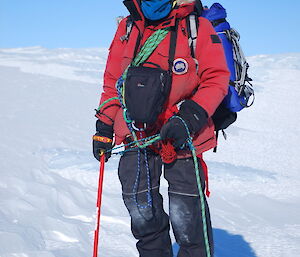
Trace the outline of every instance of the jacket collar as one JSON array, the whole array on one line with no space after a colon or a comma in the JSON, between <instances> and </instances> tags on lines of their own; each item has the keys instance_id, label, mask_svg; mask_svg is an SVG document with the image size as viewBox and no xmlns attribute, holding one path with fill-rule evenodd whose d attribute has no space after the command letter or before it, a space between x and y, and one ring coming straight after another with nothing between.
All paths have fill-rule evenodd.
<instances>
[{"instance_id":1,"label":"jacket collar","mask_svg":"<svg viewBox=\"0 0 300 257\"><path fill-rule=\"evenodd\" d=\"M152 23L147 27L151 27L156 30L164 28L169 27L175 26L175 23L176 19L182 19L184 18L194 11L195 5L194 7L194 3L185 3L187 4L182 4L173 9L169 16L160 21ZM130 13L131 17L132 17L141 34L145 29L147 25L147 21L144 16L141 10L140 5L140 0L125 0L124 3Z\"/></svg>"}]
</instances>

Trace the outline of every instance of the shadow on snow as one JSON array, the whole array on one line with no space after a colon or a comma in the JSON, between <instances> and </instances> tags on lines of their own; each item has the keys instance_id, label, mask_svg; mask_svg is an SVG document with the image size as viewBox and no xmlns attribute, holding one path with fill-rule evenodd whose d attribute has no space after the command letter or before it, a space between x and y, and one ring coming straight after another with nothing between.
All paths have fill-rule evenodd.
<instances>
[{"instance_id":1,"label":"shadow on snow","mask_svg":"<svg viewBox=\"0 0 300 257\"><path fill-rule=\"evenodd\" d=\"M213 229L215 246L215 252L214 257L257 257L257 256L254 251L251 247L249 243L245 241L245 240L242 235L237 235L231 234L224 230L220 229ZM173 245L174 257L176 257L179 250L179 246L175 243Z\"/></svg>"}]
</instances>

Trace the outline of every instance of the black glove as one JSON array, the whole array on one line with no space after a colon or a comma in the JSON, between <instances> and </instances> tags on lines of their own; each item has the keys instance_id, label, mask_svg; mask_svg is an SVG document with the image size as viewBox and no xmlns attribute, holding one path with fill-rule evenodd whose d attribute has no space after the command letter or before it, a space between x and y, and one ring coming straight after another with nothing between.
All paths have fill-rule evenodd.
<instances>
[{"instance_id":1,"label":"black glove","mask_svg":"<svg viewBox=\"0 0 300 257\"><path fill-rule=\"evenodd\" d=\"M161 129L160 134L162 140L171 139L172 141L172 143L175 148L176 149L180 149L180 148L183 144L187 142L188 136L187 130L186 130L185 126L181 120L177 118L172 118L174 119L170 119L166 124L165 123Z\"/></svg>"},{"instance_id":2,"label":"black glove","mask_svg":"<svg viewBox=\"0 0 300 257\"><path fill-rule=\"evenodd\" d=\"M104 123L99 120L97 120L96 125L96 133L93 137L93 153L95 158L99 161L100 161L100 156L101 152L104 152L112 148L113 130L112 126L110 126ZM107 162L108 160L111 156L111 152L107 152L106 154L105 152L105 161Z\"/></svg>"},{"instance_id":3,"label":"black glove","mask_svg":"<svg viewBox=\"0 0 300 257\"><path fill-rule=\"evenodd\" d=\"M203 128L207 121L208 116L206 111L198 104L191 100L186 100L181 106L178 114L185 122L188 128L191 135L192 135L198 132ZM183 144L187 142L188 134L185 126L181 120L177 118L173 118L168 121L162 128L160 134L162 140L173 139L172 143L175 149L179 149Z\"/></svg>"}]
</instances>

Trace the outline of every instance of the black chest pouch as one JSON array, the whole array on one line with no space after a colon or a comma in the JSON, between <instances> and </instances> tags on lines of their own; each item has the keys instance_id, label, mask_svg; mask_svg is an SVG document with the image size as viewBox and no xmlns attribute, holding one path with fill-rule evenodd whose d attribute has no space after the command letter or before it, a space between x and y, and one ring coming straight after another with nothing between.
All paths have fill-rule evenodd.
<instances>
[{"instance_id":1,"label":"black chest pouch","mask_svg":"<svg viewBox=\"0 0 300 257\"><path fill-rule=\"evenodd\" d=\"M134 122L141 123L148 125L155 123L159 115L163 110L170 93L172 82L172 68L174 60L176 47L177 36L178 20L176 20L175 27L171 30L169 54L169 70L164 70L157 64L150 62L145 62L139 66L132 66L128 68L127 74L124 85L124 90L123 94L124 98L124 102L127 110L128 118ZM144 67L145 64L151 65L153 67Z\"/></svg>"},{"instance_id":2,"label":"black chest pouch","mask_svg":"<svg viewBox=\"0 0 300 257\"><path fill-rule=\"evenodd\" d=\"M130 67L128 70L127 77L125 83L125 88L124 97L125 103L130 119L136 122L141 123L153 124L157 119L158 115L163 111L165 104L170 92L172 80L171 73L162 69L158 65L154 65L158 68L146 67L142 66L134 67Z\"/></svg>"}]
</instances>

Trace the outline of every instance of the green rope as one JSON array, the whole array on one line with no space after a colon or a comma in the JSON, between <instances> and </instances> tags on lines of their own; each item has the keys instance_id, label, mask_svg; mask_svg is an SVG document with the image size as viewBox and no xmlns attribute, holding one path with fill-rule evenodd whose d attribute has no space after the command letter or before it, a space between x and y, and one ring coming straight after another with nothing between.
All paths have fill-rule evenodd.
<instances>
[{"instance_id":1,"label":"green rope","mask_svg":"<svg viewBox=\"0 0 300 257\"><path fill-rule=\"evenodd\" d=\"M110 152L115 155L122 155L127 152L131 151L137 148L146 148L147 147L155 143L156 142L161 140L160 135L158 134L145 138L139 139L140 140L130 142L130 143L119 146L106 150L105 153L109 153ZM125 147L129 147L131 148L122 151L116 152L112 152ZM140 142L144 143L139 147L137 145L137 143L141 143ZM131 146L133 147L130 147Z\"/></svg>"},{"instance_id":2,"label":"green rope","mask_svg":"<svg viewBox=\"0 0 300 257\"><path fill-rule=\"evenodd\" d=\"M154 51L160 43L167 35L170 30L170 28L165 28L156 31L148 38L138 54L130 65L127 67L122 76L123 80L125 81L127 76L128 68L131 66L138 66L147 60L149 57ZM117 97L113 97L105 101L99 106L97 110L100 111L102 107L112 100L119 100L119 98ZM125 104L125 98L124 100L125 92L125 87L123 86L122 90L122 94Z\"/></svg>"},{"instance_id":3,"label":"green rope","mask_svg":"<svg viewBox=\"0 0 300 257\"><path fill-rule=\"evenodd\" d=\"M170 28L166 28L158 30L151 35L147 40L143 46L140 51L131 64L131 66L138 66L145 62L158 46L165 38L169 32L170 30Z\"/></svg>"},{"instance_id":4,"label":"green rope","mask_svg":"<svg viewBox=\"0 0 300 257\"><path fill-rule=\"evenodd\" d=\"M123 116L127 124L131 122L128 118L126 114L127 108L126 110L125 92L125 88L124 83L126 80L129 67L133 66L136 67L140 65L146 61L158 46L166 37L170 30L170 28L165 28L156 31L148 38L137 55L132 62L127 68L124 72L122 76L123 81L122 92L122 98L123 104L125 108L123 110ZM154 140L150 141L146 143L140 143L134 130L132 130L131 133L133 138L136 143L136 147L141 148L145 148L152 144L160 139L160 137L158 137Z\"/></svg>"},{"instance_id":5,"label":"green rope","mask_svg":"<svg viewBox=\"0 0 300 257\"><path fill-rule=\"evenodd\" d=\"M204 237L206 249L207 257L211 257L210 251L210 247L209 243L207 227L206 215L205 206L205 199L203 191L202 192L201 181L199 171L198 161L195 148L193 145L194 144L189 144L191 147L195 168L196 177L197 181L198 189L200 197L201 207L202 216L203 230Z\"/></svg>"},{"instance_id":6,"label":"green rope","mask_svg":"<svg viewBox=\"0 0 300 257\"><path fill-rule=\"evenodd\" d=\"M161 140L160 136L156 136L156 137L150 140L149 140L142 144L140 144L140 142L137 138L135 135L136 140L135 138L136 146L143 149L151 145L160 140Z\"/></svg>"},{"instance_id":7,"label":"green rope","mask_svg":"<svg viewBox=\"0 0 300 257\"><path fill-rule=\"evenodd\" d=\"M133 149L135 149L137 141L138 142L142 142L146 144L148 146L154 144L156 142L161 140L160 135L158 134L152 136L140 139L139 140L130 142L130 143L119 146L106 150L105 153L112 152L112 154L122 154ZM124 147L131 147L129 146L133 146L133 147L127 150L122 151L113 153L113 151L120 149Z\"/></svg>"},{"instance_id":8,"label":"green rope","mask_svg":"<svg viewBox=\"0 0 300 257\"><path fill-rule=\"evenodd\" d=\"M130 66L132 66L136 67L140 65L147 60L154 51L158 46L166 37L170 30L170 28L165 28L156 31L148 38L137 55L132 62L125 70L122 76L123 81L126 81L128 70ZM124 101L125 93L125 88L123 84L122 94Z\"/></svg>"},{"instance_id":9,"label":"green rope","mask_svg":"<svg viewBox=\"0 0 300 257\"><path fill-rule=\"evenodd\" d=\"M205 197L203 191L202 191L200 174L199 169L198 161L197 157L196 150L192 142L192 138L189 130L186 123L181 117L178 116L174 116L170 119L176 118L181 120L185 127L188 134L188 138L187 143L192 153L195 169L197 184L200 197L201 210L202 214L203 231L205 244L206 249L207 257L211 257L209 241L208 236L207 223L206 219L205 202Z\"/></svg>"},{"instance_id":10,"label":"green rope","mask_svg":"<svg viewBox=\"0 0 300 257\"><path fill-rule=\"evenodd\" d=\"M101 111L100 110L104 105L113 100L119 100L119 98L117 97L113 97L105 101L98 107L97 111Z\"/></svg>"}]
</instances>

